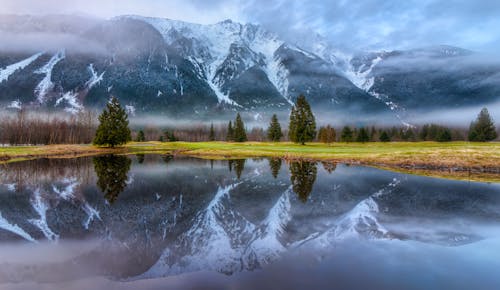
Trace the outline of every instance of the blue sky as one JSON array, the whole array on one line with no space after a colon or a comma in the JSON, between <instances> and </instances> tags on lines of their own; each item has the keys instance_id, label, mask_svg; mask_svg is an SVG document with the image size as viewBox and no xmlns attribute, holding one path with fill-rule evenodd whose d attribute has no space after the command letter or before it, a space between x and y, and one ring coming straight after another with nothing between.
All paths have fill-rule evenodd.
<instances>
[{"instance_id":1,"label":"blue sky","mask_svg":"<svg viewBox=\"0 0 500 290\"><path fill-rule=\"evenodd\" d=\"M349 48L374 50L418 47L442 44L447 44L485 52L496 52L500 46L500 0L482 0L470 1L450 0L446 1L432 0L381 1L377 0L359 0L355 1L341 0L195 0L74 0L70 1L58 0L0 0L0 6L3 13L29 14L66 13L83 13L105 18L125 14L135 14L169 18L207 24L229 19L241 22L259 23L278 33L289 40L307 41L316 32L326 37L335 45Z\"/></svg>"}]
</instances>

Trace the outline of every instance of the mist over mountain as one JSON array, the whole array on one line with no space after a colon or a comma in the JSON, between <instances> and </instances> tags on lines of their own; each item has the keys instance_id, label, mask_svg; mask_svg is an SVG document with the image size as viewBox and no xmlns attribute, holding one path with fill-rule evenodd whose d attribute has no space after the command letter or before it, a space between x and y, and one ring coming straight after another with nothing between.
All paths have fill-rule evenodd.
<instances>
[{"instance_id":1,"label":"mist over mountain","mask_svg":"<svg viewBox=\"0 0 500 290\"><path fill-rule=\"evenodd\" d=\"M205 120L232 115L237 111L256 121L267 120L271 113L287 115L294 100L301 94L306 96L320 120L335 120L339 118L354 124L410 122L425 113L448 110L459 111L489 105L495 114L500 104L500 64L494 57L452 46L436 46L406 50L366 52L339 50L343 43L332 43L318 34L311 43L287 42L285 38L256 24L242 24L229 20L209 25L196 24L173 20L138 16L121 16L106 20L83 16L56 15L38 16L1 15L0 21L0 109L14 112L22 107L35 110L75 113L85 108L101 109L108 100L110 95L115 95L131 114L137 116L162 116L174 119Z\"/></svg>"}]
</instances>

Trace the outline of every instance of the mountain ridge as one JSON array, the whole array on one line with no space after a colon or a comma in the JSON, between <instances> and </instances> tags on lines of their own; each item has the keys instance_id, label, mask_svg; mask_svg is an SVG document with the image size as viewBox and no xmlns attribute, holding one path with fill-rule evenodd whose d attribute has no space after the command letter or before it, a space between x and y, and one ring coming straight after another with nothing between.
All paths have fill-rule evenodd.
<instances>
[{"instance_id":1,"label":"mountain ridge","mask_svg":"<svg viewBox=\"0 0 500 290\"><path fill-rule=\"evenodd\" d=\"M22 106L75 113L84 108L102 107L110 94L116 95L132 114L166 114L179 117L188 116L197 119L239 111L252 115L278 111L287 112L298 94L304 94L321 114L344 114L352 116L384 114L388 118L404 121L409 112L431 107L442 108L483 104L496 101L500 95L500 84L483 84L480 77L493 78L500 72L500 65L493 64L488 67L477 65L468 73L466 68L449 72L435 69L430 64L434 61L455 64L478 53L450 46L436 46L403 51L399 50L364 53L349 53L341 52L319 35L317 43L309 44L312 49L307 50L283 40L277 35L256 24L243 24L228 20L206 25L173 20L133 15L125 15L85 24L80 16L70 26L71 18L58 16L36 17L24 27L30 31L37 30L32 26L39 23L41 29L49 27L51 43L45 45L31 44L20 49L0 45L0 107L14 109ZM11 17L0 22L0 34L7 34L6 43L28 43L33 35L22 38L17 36L28 16ZM424 63L419 67L404 67L411 61ZM447 79L448 83L434 83L436 79ZM36 54L42 54L31 61L27 61ZM31 54L21 51L31 48ZM59 49L49 53L51 47ZM79 34L73 32L83 27ZM58 60L51 65L50 59Z\"/></svg>"}]
</instances>

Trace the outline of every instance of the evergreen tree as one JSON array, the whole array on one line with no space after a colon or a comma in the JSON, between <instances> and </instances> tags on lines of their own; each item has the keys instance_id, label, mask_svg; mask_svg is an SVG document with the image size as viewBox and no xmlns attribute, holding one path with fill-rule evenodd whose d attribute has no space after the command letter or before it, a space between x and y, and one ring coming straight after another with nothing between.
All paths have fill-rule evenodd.
<instances>
[{"instance_id":1,"label":"evergreen tree","mask_svg":"<svg viewBox=\"0 0 500 290\"><path fill-rule=\"evenodd\" d=\"M279 142L283 135L280 124L279 122L276 114L273 114L270 124L268 128L268 139L273 142Z\"/></svg>"},{"instance_id":2,"label":"evergreen tree","mask_svg":"<svg viewBox=\"0 0 500 290\"><path fill-rule=\"evenodd\" d=\"M145 136L143 130L139 130L139 132L138 132L136 141L139 142L144 142L145 140Z\"/></svg>"},{"instance_id":3,"label":"evergreen tree","mask_svg":"<svg viewBox=\"0 0 500 290\"><path fill-rule=\"evenodd\" d=\"M307 142L313 141L316 136L316 125L315 118L312 112L309 104L304 96L300 95L292 109L290 116L289 132L289 136L290 140L296 143L299 143L303 145Z\"/></svg>"},{"instance_id":4,"label":"evergreen tree","mask_svg":"<svg viewBox=\"0 0 500 290\"><path fill-rule=\"evenodd\" d=\"M301 201L305 203L308 199L313 187L314 183L316 179L317 171L317 167L315 162L301 161L295 161L290 163L291 182L293 190L298 196Z\"/></svg>"},{"instance_id":5,"label":"evergreen tree","mask_svg":"<svg viewBox=\"0 0 500 290\"><path fill-rule=\"evenodd\" d=\"M359 129L356 139L357 142L360 142L364 143L369 141L369 136L367 130L363 127Z\"/></svg>"},{"instance_id":6,"label":"evergreen tree","mask_svg":"<svg viewBox=\"0 0 500 290\"><path fill-rule=\"evenodd\" d=\"M97 178L97 185L111 205L114 201L115 202L121 192L123 192L127 185L128 175L127 177L131 164L131 160L127 156L117 155L109 155L105 156L98 156L93 158L94 168Z\"/></svg>"},{"instance_id":7,"label":"evergreen tree","mask_svg":"<svg viewBox=\"0 0 500 290\"><path fill-rule=\"evenodd\" d=\"M129 123L125 109L123 109L116 98L112 97L103 111L99 118L100 123L97 129L93 144L100 146L110 146L112 147L123 144L131 140L131 132L128 127Z\"/></svg>"},{"instance_id":8,"label":"evergreen tree","mask_svg":"<svg viewBox=\"0 0 500 290\"><path fill-rule=\"evenodd\" d=\"M158 141L160 142L164 142L164 136L162 135L160 135Z\"/></svg>"},{"instance_id":9,"label":"evergreen tree","mask_svg":"<svg viewBox=\"0 0 500 290\"><path fill-rule=\"evenodd\" d=\"M174 134L174 131L170 131L166 130L164 132L165 140L167 140L167 142L174 142L178 141Z\"/></svg>"},{"instance_id":10,"label":"evergreen tree","mask_svg":"<svg viewBox=\"0 0 500 290\"><path fill-rule=\"evenodd\" d=\"M215 141L215 132L213 123L212 122L210 129L209 137L209 141Z\"/></svg>"},{"instance_id":11,"label":"evergreen tree","mask_svg":"<svg viewBox=\"0 0 500 290\"><path fill-rule=\"evenodd\" d=\"M269 165L271 170L271 173L274 178L277 178L278 175L282 165L282 160L279 158L272 158L267 161L269 161Z\"/></svg>"},{"instance_id":12,"label":"evergreen tree","mask_svg":"<svg viewBox=\"0 0 500 290\"><path fill-rule=\"evenodd\" d=\"M436 141L441 142L448 142L452 141L452 138L450 129L445 127L442 127L437 134L436 139Z\"/></svg>"},{"instance_id":13,"label":"evergreen tree","mask_svg":"<svg viewBox=\"0 0 500 290\"><path fill-rule=\"evenodd\" d=\"M234 141L237 142L246 142L247 140L246 130L245 129L244 124L239 113L238 112L235 120L234 131Z\"/></svg>"},{"instance_id":14,"label":"evergreen tree","mask_svg":"<svg viewBox=\"0 0 500 290\"><path fill-rule=\"evenodd\" d=\"M234 142L234 130L232 125L232 121L229 121L227 131L226 141L232 142L233 140Z\"/></svg>"},{"instance_id":15,"label":"evergreen tree","mask_svg":"<svg viewBox=\"0 0 500 290\"><path fill-rule=\"evenodd\" d=\"M345 126L342 130L341 135L341 141L344 142L352 142L353 140L353 132L349 126Z\"/></svg>"},{"instance_id":16,"label":"evergreen tree","mask_svg":"<svg viewBox=\"0 0 500 290\"><path fill-rule=\"evenodd\" d=\"M469 133L469 140L472 141L483 142L495 140L497 138L497 134L493 119L491 117L487 109L488 108L483 108L475 121L471 123Z\"/></svg>"},{"instance_id":17,"label":"evergreen tree","mask_svg":"<svg viewBox=\"0 0 500 290\"><path fill-rule=\"evenodd\" d=\"M381 142L390 142L391 140L391 139L388 133L384 130L385 131L381 131L383 132L381 133L379 138Z\"/></svg>"}]
</instances>

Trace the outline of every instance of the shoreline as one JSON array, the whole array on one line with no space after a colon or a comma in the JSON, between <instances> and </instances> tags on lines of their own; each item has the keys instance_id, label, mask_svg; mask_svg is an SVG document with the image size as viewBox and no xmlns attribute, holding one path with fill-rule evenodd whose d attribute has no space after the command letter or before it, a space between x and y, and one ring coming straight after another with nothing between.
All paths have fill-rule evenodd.
<instances>
[{"instance_id":1,"label":"shoreline","mask_svg":"<svg viewBox=\"0 0 500 290\"><path fill-rule=\"evenodd\" d=\"M436 177L462 180L492 182L500 182L500 142L482 143L456 142L443 143L431 142L351 143L333 143L329 145L320 143L311 143L305 146L284 142L279 143L259 142L234 143L224 142L132 142L122 147L112 148L103 148L90 145L58 145L7 147L0 147L0 164L3 164L41 158L72 158L105 154L167 154L187 156L208 159L278 158L290 161L301 160L329 162L368 166L405 173Z\"/></svg>"}]
</instances>

